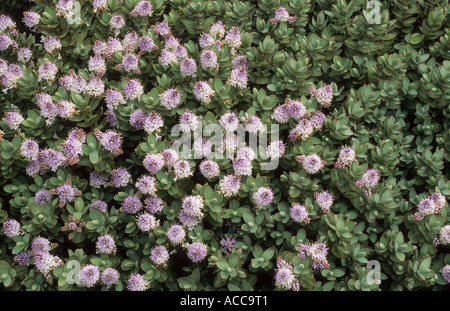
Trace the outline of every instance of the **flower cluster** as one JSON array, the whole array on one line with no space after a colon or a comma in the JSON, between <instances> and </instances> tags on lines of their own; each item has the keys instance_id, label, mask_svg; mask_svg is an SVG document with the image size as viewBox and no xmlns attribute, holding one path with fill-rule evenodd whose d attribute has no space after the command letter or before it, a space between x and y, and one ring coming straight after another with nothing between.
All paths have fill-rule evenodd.
<instances>
[{"instance_id":1,"label":"flower cluster","mask_svg":"<svg viewBox=\"0 0 450 311\"><path fill-rule=\"evenodd\" d=\"M423 198L420 201L418 205L418 211L412 216L416 220L422 220L425 216L440 213L443 207L447 205L447 202L444 196L440 192L436 192L431 195Z\"/></svg>"},{"instance_id":2,"label":"flower cluster","mask_svg":"<svg viewBox=\"0 0 450 311\"><path fill-rule=\"evenodd\" d=\"M356 181L356 186L360 188L364 188L364 192L363 190L364 195L368 198L370 198L372 193L372 189L377 185L380 179L380 172L376 169L368 169L359 180Z\"/></svg>"},{"instance_id":3,"label":"flower cluster","mask_svg":"<svg viewBox=\"0 0 450 311\"><path fill-rule=\"evenodd\" d=\"M184 198L182 202L181 209L178 216L180 221L184 227L188 230L192 230L196 225L200 223L204 215L203 211L204 205L202 196L196 195L192 195Z\"/></svg>"},{"instance_id":4,"label":"flower cluster","mask_svg":"<svg viewBox=\"0 0 450 311\"><path fill-rule=\"evenodd\" d=\"M296 161L302 164L303 168L307 173L311 174L315 174L319 172L327 163L327 162L321 159L319 155L315 154L310 154L312 155L300 155L295 157Z\"/></svg>"},{"instance_id":5,"label":"flower cluster","mask_svg":"<svg viewBox=\"0 0 450 311\"><path fill-rule=\"evenodd\" d=\"M313 269L329 268L330 266L327 259L328 249L325 243L320 242L317 242L309 244L297 243L297 250L299 251L299 255L302 260L305 260L307 256L311 258L312 264Z\"/></svg>"},{"instance_id":6,"label":"flower cluster","mask_svg":"<svg viewBox=\"0 0 450 311\"><path fill-rule=\"evenodd\" d=\"M275 271L275 287L283 290L287 290L300 291L300 284L297 278L295 277L292 265L280 258L277 259L277 267Z\"/></svg>"}]
</instances>

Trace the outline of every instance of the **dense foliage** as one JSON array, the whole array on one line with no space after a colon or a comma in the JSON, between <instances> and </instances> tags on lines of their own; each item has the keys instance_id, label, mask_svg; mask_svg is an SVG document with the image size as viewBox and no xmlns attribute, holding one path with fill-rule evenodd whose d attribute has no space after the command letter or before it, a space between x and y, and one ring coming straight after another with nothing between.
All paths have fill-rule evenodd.
<instances>
[{"instance_id":1,"label":"dense foliage","mask_svg":"<svg viewBox=\"0 0 450 311\"><path fill-rule=\"evenodd\" d=\"M0 17L0 279L5 290L251 290L446 290L450 281L450 227L448 219L450 124L450 5L448 0L345 1L317 0L204 1L198 0L40 0L36 2L8 0ZM176 149L180 136L193 139L189 149ZM268 140L254 147L250 142L258 135ZM216 124L214 135L206 129ZM275 168L265 165L275 160Z\"/></svg>"}]
</instances>

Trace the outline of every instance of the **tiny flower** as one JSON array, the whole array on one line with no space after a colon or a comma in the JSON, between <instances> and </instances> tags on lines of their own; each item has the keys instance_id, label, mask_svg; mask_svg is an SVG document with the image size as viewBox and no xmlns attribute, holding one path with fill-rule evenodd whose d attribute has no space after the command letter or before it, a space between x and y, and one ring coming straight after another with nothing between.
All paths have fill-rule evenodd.
<instances>
[{"instance_id":1,"label":"tiny flower","mask_svg":"<svg viewBox=\"0 0 450 311\"><path fill-rule=\"evenodd\" d=\"M181 76L184 77L189 77L194 78L198 75L196 74L197 70L197 66L195 60L191 58L186 58L180 62L180 68Z\"/></svg>"},{"instance_id":2,"label":"tiny flower","mask_svg":"<svg viewBox=\"0 0 450 311\"><path fill-rule=\"evenodd\" d=\"M79 279L79 286L87 287L88 288L92 287L99 281L100 277L100 272L99 267L95 265L90 264L83 267L80 272Z\"/></svg>"},{"instance_id":3,"label":"tiny flower","mask_svg":"<svg viewBox=\"0 0 450 311\"><path fill-rule=\"evenodd\" d=\"M263 208L272 203L274 198L274 194L271 188L269 187L259 187L252 197L255 202L257 208Z\"/></svg>"},{"instance_id":4,"label":"tiny flower","mask_svg":"<svg viewBox=\"0 0 450 311\"><path fill-rule=\"evenodd\" d=\"M206 69L217 70L219 67L217 54L211 50L203 50L201 53L200 57L200 61L203 69Z\"/></svg>"},{"instance_id":5,"label":"tiny flower","mask_svg":"<svg viewBox=\"0 0 450 311\"><path fill-rule=\"evenodd\" d=\"M256 154L254 150L250 147L245 146L247 147L242 147L237 151L236 158L241 159L239 158L244 158L249 160L251 161L255 159L256 158Z\"/></svg>"},{"instance_id":6,"label":"tiny flower","mask_svg":"<svg viewBox=\"0 0 450 311\"><path fill-rule=\"evenodd\" d=\"M284 290L290 290L299 291L299 281L295 277L292 265L291 265L284 260L278 257L277 262L277 267L275 271L275 287Z\"/></svg>"},{"instance_id":7,"label":"tiny flower","mask_svg":"<svg viewBox=\"0 0 450 311\"><path fill-rule=\"evenodd\" d=\"M97 129L94 129L94 133L97 138L105 149L116 155L120 155L124 152L120 149L120 147L122 143L122 136L118 133L112 130L108 130L104 133Z\"/></svg>"},{"instance_id":8,"label":"tiny flower","mask_svg":"<svg viewBox=\"0 0 450 311\"><path fill-rule=\"evenodd\" d=\"M207 253L207 245L200 242L194 242L188 246L187 255L192 262L197 263L195 262L200 262L206 257Z\"/></svg>"},{"instance_id":9,"label":"tiny flower","mask_svg":"<svg viewBox=\"0 0 450 311\"><path fill-rule=\"evenodd\" d=\"M142 213L137 219L137 225L140 230L144 232L151 233L151 231L158 227L159 225L159 220L157 220L152 214L146 213Z\"/></svg>"},{"instance_id":10,"label":"tiny flower","mask_svg":"<svg viewBox=\"0 0 450 311\"><path fill-rule=\"evenodd\" d=\"M291 208L290 209L290 217L295 221L298 223L304 223L308 224L310 221L309 214L305 207L305 206L302 205L297 203L293 203Z\"/></svg>"},{"instance_id":11,"label":"tiny flower","mask_svg":"<svg viewBox=\"0 0 450 311\"><path fill-rule=\"evenodd\" d=\"M25 74L23 70L16 64L10 64L7 69L5 73L0 77L0 84L2 85L3 89L2 89L4 93L11 89L16 88L17 81Z\"/></svg>"},{"instance_id":12,"label":"tiny flower","mask_svg":"<svg viewBox=\"0 0 450 311\"><path fill-rule=\"evenodd\" d=\"M326 191L324 191L320 193L318 192L314 192L314 197L317 203L324 213L326 213L326 214L330 212L330 207L332 206L334 199L333 195Z\"/></svg>"},{"instance_id":13,"label":"tiny flower","mask_svg":"<svg viewBox=\"0 0 450 311\"><path fill-rule=\"evenodd\" d=\"M143 127L145 132L149 134L153 133L154 132L159 132L161 127L163 127L164 123L162 116L155 111L150 111L144 121Z\"/></svg>"},{"instance_id":14,"label":"tiny flower","mask_svg":"<svg viewBox=\"0 0 450 311\"><path fill-rule=\"evenodd\" d=\"M96 200L92 202L91 202L89 206L89 211L91 211L95 209L97 209L104 213L108 212L107 211L107 203L101 200Z\"/></svg>"},{"instance_id":15,"label":"tiny flower","mask_svg":"<svg viewBox=\"0 0 450 311\"><path fill-rule=\"evenodd\" d=\"M204 206L202 197L199 195L192 195L184 198L182 202L182 210L192 215L203 216L202 210Z\"/></svg>"},{"instance_id":16,"label":"tiny flower","mask_svg":"<svg viewBox=\"0 0 450 311\"><path fill-rule=\"evenodd\" d=\"M58 50L61 49L62 46L60 40L52 36L48 35L44 36L42 36L41 41L43 44L44 48L48 53L52 53L54 50Z\"/></svg>"},{"instance_id":17,"label":"tiny flower","mask_svg":"<svg viewBox=\"0 0 450 311\"><path fill-rule=\"evenodd\" d=\"M100 172L93 171L90 173L90 177L89 182L90 186L95 188L99 188L102 186L106 186L107 184L107 177L103 174Z\"/></svg>"},{"instance_id":18,"label":"tiny flower","mask_svg":"<svg viewBox=\"0 0 450 311\"><path fill-rule=\"evenodd\" d=\"M239 55L235 57L232 62L232 67L233 69L238 67L242 67L247 68L248 64L247 56Z\"/></svg>"},{"instance_id":19,"label":"tiny flower","mask_svg":"<svg viewBox=\"0 0 450 311\"><path fill-rule=\"evenodd\" d=\"M200 164L200 173L208 179L213 179L218 176L219 176L220 172L220 168L216 161L210 160L206 160L205 158Z\"/></svg>"},{"instance_id":20,"label":"tiny flower","mask_svg":"<svg viewBox=\"0 0 450 311\"><path fill-rule=\"evenodd\" d=\"M152 26L152 28L155 33L164 37L166 37L170 36L171 32L169 25L167 21L168 20L163 20L163 21L154 26Z\"/></svg>"},{"instance_id":21,"label":"tiny flower","mask_svg":"<svg viewBox=\"0 0 450 311\"><path fill-rule=\"evenodd\" d=\"M266 150L266 153L270 158L277 159L282 157L286 150L286 146L284 145L283 141L279 140L275 140L270 143Z\"/></svg>"},{"instance_id":22,"label":"tiny flower","mask_svg":"<svg viewBox=\"0 0 450 311\"><path fill-rule=\"evenodd\" d=\"M133 291L143 291L147 290L150 286L150 283L141 275L136 273L130 276L127 281L127 286L128 290Z\"/></svg>"},{"instance_id":23,"label":"tiny flower","mask_svg":"<svg viewBox=\"0 0 450 311\"><path fill-rule=\"evenodd\" d=\"M35 203L42 207L47 205L50 201L51 197L51 195L48 190L41 190L35 193Z\"/></svg>"},{"instance_id":24,"label":"tiny flower","mask_svg":"<svg viewBox=\"0 0 450 311\"><path fill-rule=\"evenodd\" d=\"M171 62L178 63L178 59L174 52L170 51L166 49L163 49L161 52L160 60L163 67L167 67L169 66Z\"/></svg>"},{"instance_id":25,"label":"tiny flower","mask_svg":"<svg viewBox=\"0 0 450 311\"><path fill-rule=\"evenodd\" d=\"M30 10L31 11L26 11L22 14L24 15L23 20L24 24L29 28L33 28L37 26L39 24L40 20L40 14Z\"/></svg>"},{"instance_id":26,"label":"tiny flower","mask_svg":"<svg viewBox=\"0 0 450 311\"><path fill-rule=\"evenodd\" d=\"M102 283L108 287L114 285L115 283L116 285L119 280L120 275L116 269L108 267L102 272L101 277L100 279Z\"/></svg>"},{"instance_id":27,"label":"tiny flower","mask_svg":"<svg viewBox=\"0 0 450 311\"><path fill-rule=\"evenodd\" d=\"M325 243L318 242L311 244L306 244L298 243L297 246L299 253L300 258L303 260L308 256L311 257L313 269L328 268L330 267L326 257L328 253L328 249Z\"/></svg>"},{"instance_id":28,"label":"tiny flower","mask_svg":"<svg viewBox=\"0 0 450 311\"><path fill-rule=\"evenodd\" d=\"M147 117L147 113L145 113L142 109L138 109L131 113L129 121L132 126L137 129L143 129L145 120Z\"/></svg>"},{"instance_id":29,"label":"tiny flower","mask_svg":"<svg viewBox=\"0 0 450 311\"><path fill-rule=\"evenodd\" d=\"M237 158L233 163L233 167L235 175L240 176L250 176L252 173L252 164L250 159L246 158Z\"/></svg>"},{"instance_id":30,"label":"tiny flower","mask_svg":"<svg viewBox=\"0 0 450 311\"><path fill-rule=\"evenodd\" d=\"M439 192L435 192L430 196L431 198L434 202L436 208L435 212L438 213L442 210L443 207L447 205L447 202L444 195L441 195L443 194Z\"/></svg>"},{"instance_id":31,"label":"tiny flower","mask_svg":"<svg viewBox=\"0 0 450 311\"><path fill-rule=\"evenodd\" d=\"M8 16L4 14L3 14L1 15L0 16L0 33L6 31L4 30L10 29L10 31L15 28L16 28L16 25L14 21Z\"/></svg>"},{"instance_id":32,"label":"tiny flower","mask_svg":"<svg viewBox=\"0 0 450 311\"><path fill-rule=\"evenodd\" d=\"M126 23L124 18L120 14L116 14L118 15L114 15L110 20L110 24L109 22L111 28L114 32L116 36L120 33L120 30L124 27Z\"/></svg>"},{"instance_id":33,"label":"tiny flower","mask_svg":"<svg viewBox=\"0 0 450 311\"><path fill-rule=\"evenodd\" d=\"M14 41L7 35L2 33L1 35L0 33L0 51L4 51L6 50L13 45Z\"/></svg>"},{"instance_id":34,"label":"tiny flower","mask_svg":"<svg viewBox=\"0 0 450 311\"><path fill-rule=\"evenodd\" d=\"M263 132L265 131L264 126L259 117L255 116L248 116L245 120L245 130L249 132L250 133L254 133Z\"/></svg>"},{"instance_id":35,"label":"tiny flower","mask_svg":"<svg viewBox=\"0 0 450 311\"><path fill-rule=\"evenodd\" d=\"M314 128L319 130L322 128L325 121L326 117L322 112L317 111L311 116L310 121Z\"/></svg>"},{"instance_id":36,"label":"tiny flower","mask_svg":"<svg viewBox=\"0 0 450 311\"><path fill-rule=\"evenodd\" d=\"M199 44L202 49L205 49L211 47L213 44L214 46L215 41L214 39L210 33L202 33L201 35L200 33Z\"/></svg>"},{"instance_id":37,"label":"tiny flower","mask_svg":"<svg viewBox=\"0 0 450 311\"><path fill-rule=\"evenodd\" d=\"M219 181L219 192L225 196L225 197L229 197L237 194L239 190L241 185L240 181L241 181L240 177L235 175L229 174L231 175L226 175L223 179Z\"/></svg>"},{"instance_id":38,"label":"tiny flower","mask_svg":"<svg viewBox=\"0 0 450 311\"><path fill-rule=\"evenodd\" d=\"M85 92L91 96L95 97L99 97L103 95L104 93L105 84L104 83L99 76L92 78L86 86L85 88Z\"/></svg>"},{"instance_id":39,"label":"tiny flower","mask_svg":"<svg viewBox=\"0 0 450 311\"><path fill-rule=\"evenodd\" d=\"M166 166L171 167L179 160L179 156L177 151L173 149L169 148L167 149L163 149L161 152L162 157L163 155L164 161Z\"/></svg>"},{"instance_id":40,"label":"tiny flower","mask_svg":"<svg viewBox=\"0 0 450 311\"><path fill-rule=\"evenodd\" d=\"M133 52L139 48L139 36L136 31L132 31L125 35L124 39L122 41L123 46L123 50L126 51Z\"/></svg>"},{"instance_id":41,"label":"tiny flower","mask_svg":"<svg viewBox=\"0 0 450 311\"><path fill-rule=\"evenodd\" d=\"M3 227L4 233L7 237L12 238L23 234L24 232L19 222L13 219L6 220L8 221L3 222Z\"/></svg>"},{"instance_id":42,"label":"tiny flower","mask_svg":"<svg viewBox=\"0 0 450 311\"><path fill-rule=\"evenodd\" d=\"M94 42L93 46L93 50L94 54L102 54L106 51L107 47L107 43L99 40L98 39Z\"/></svg>"},{"instance_id":43,"label":"tiny flower","mask_svg":"<svg viewBox=\"0 0 450 311\"><path fill-rule=\"evenodd\" d=\"M126 100L136 100L140 99L144 92L143 86L136 80L134 80L127 78L127 82L126 85L123 90Z\"/></svg>"},{"instance_id":44,"label":"tiny flower","mask_svg":"<svg viewBox=\"0 0 450 311\"><path fill-rule=\"evenodd\" d=\"M233 29L228 30L224 39L224 43L232 48L237 48L242 44L240 31L239 31L238 27L231 28Z\"/></svg>"},{"instance_id":45,"label":"tiny flower","mask_svg":"<svg viewBox=\"0 0 450 311\"><path fill-rule=\"evenodd\" d=\"M195 86L194 89L194 95L197 100L204 104L208 104L210 102L211 98L214 94L214 90L210 87L208 83L204 81L198 81Z\"/></svg>"},{"instance_id":46,"label":"tiny flower","mask_svg":"<svg viewBox=\"0 0 450 311\"><path fill-rule=\"evenodd\" d=\"M20 125L24 120L23 116L19 113L14 111L9 111L11 112L5 112L5 114L6 124L13 130L18 130Z\"/></svg>"},{"instance_id":47,"label":"tiny flower","mask_svg":"<svg viewBox=\"0 0 450 311\"><path fill-rule=\"evenodd\" d=\"M150 256L151 259L157 266L162 265L164 266L167 262L169 258L169 253L164 245L156 245L152 248Z\"/></svg>"},{"instance_id":48,"label":"tiny flower","mask_svg":"<svg viewBox=\"0 0 450 311\"><path fill-rule=\"evenodd\" d=\"M239 123L240 125L238 116L234 113L233 112L230 112L226 113L220 118L219 123L224 129L224 130L228 132L232 132L238 129Z\"/></svg>"},{"instance_id":49,"label":"tiny flower","mask_svg":"<svg viewBox=\"0 0 450 311\"><path fill-rule=\"evenodd\" d=\"M413 217L417 220L423 219L425 216L434 214L436 211L436 206L435 201L430 198L431 197L426 197L421 200L418 205L418 212Z\"/></svg>"},{"instance_id":50,"label":"tiny flower","mask_svg":"<svg viewBox=\"0 0 450 311\"><path fill-rule=\"evenodd\" d=\"M434 242L435 245L439 244L446 245L450 244L450 225L445 225L441 227L439 234L439 239L436 239Z\"/></svg>"},{"instance_id":51,"label":"tiny flower","mask_svg":"<svg viewBox=\"0 0 450 311\"><path fill-rule=\"evenodd\" d=\"M21 47L17 53L18 61L22 63L27 63L32 57L33 56L31 51L30 49L26 47Z\"/></svg>"},{"instance_id":52,"label":"tiny flower","mask_svg":"<svg viewBox=\"0 0 450 311\"><path fill-rule=\"evenodd\" d=\"M195 114L189 111L185 111L181 117L180 115L179 121L181 129L186 132L193 131L199 126L200 122Z\"/></svg>"},{"instance_id":53,"label":"tiny flower","mask_svg":"<svg viewBox=\"0 0 450 311\"><path fill-rule=\"evenodd\" d=\"M269 20L270 23L275 24L282 22L293 23L295 20L296 22L297 17L293 16L290 16L289 13L285 7L280 7L275 10L275 17L270 19Z\"/></svg>"},{"instance_id":54,"label":"tiny flower","mask_svg":"<svg viewBox=\"0 0 450 311\"><path fill-rule=\"evenodd\" d=\"M181 61L188 57L188 52L186 48L182 45L179 45L174 48L174 53L178 60L179 61Z\"/></svg>"},{"instance_id":55,"label":"tiny flower","mask_svg":"<svg viewBox=\"0 0 450 311\"><path fill-rule=\"evenodd\" d=\"M153 13L153 8L150 2L148 1L140 1L130 13L131 16L136 17L136 16L143 17L151 17Z\"/></svg>"},{"instance_id":56,"label":"tiny flower","mask_svg":"<svg viewBox=\"0 0 450 311\"><path fill-rule=\"evenodd\" d=\"M224 252L229 252L230 254L235 246L236 240L230 237L225 237L227 238L223 238L220 242L221 247Z\"/></svg>"},{"instance_id":57,"label":"tiny flower","mask_svg":"<svg viewBox=\"0 0 450 311\"><path fill-rule=\"evenodd\" d=\"M151 51L159 49L159 48L154 42L152 38L148 36L144 36L140 38L139 43L139 47L142 52L151 52Z\"/></svg>"},{"instance_id":58,"label":"tiny flower","mask_svg":"<svg viewBox=\"0 0 450 311\"><path fill-rule=\"evenodd\" d=\"M163 200L158 197L155 195L149 195L144 201L144 207L149 213L154 214L158 213L159 212L163 210L164 204Z\"/></svg>"},{"instance_id":59,"label":"tiny flower","mask_svg":"<svg viewBox=\"0 0 450 311\"><path fill-rule=\"evenodd\" d=\"M121 42L121 41L116 38L110 37L106 43L106 47L104 52L103 55L109 59L111 59L112 55L117 52L123 52L124 48L124 47Z\"/></svg>"},{"instance_id":60,"label":"tiny flower","mask_svg":"<svg viewBox=\"0 0 450 311\"><path fill-rule=\"evenodd\" d=\"M157 190L156 186L155 185L155 181L156 179L152 176L142 176L136 181L135 185L139 192L143 194L150 194L154 195Z\"/></svg>"},{"instance_id":61,"label":"tiny flower","mask_svg":"<svg viewBox=\"0 0 450 311\"><path fill-rule=\"evenodd\" d=\"M51 255L50 253L46 252L38 252L40 253L35 253L33 258L33 262L36 268L43 274L46 279L49 279L51 275L50 274L54 269L62 265L63 265L63 261L57 256Z\"/></svg>"},{"instance_id":62,"label":"tiny flower","mask_svg":"<svg viewBox=\"0 0 450 311\"><path fill-rule=\"evenodd\" d=\"M314 128L313 124L307 119L303 119L301 120L300 120L296 127L290 131L289 135L289 139L293 142L294 142L300 139L305 140L310 137L313 132Z\"/></svg>"},{"instance_id":63,"label":"tiny flower","mask_svg":"<svg viewBox=\"0 0 450 311\"><path fill-rule=\"evenodd\" d=\"M174 170L176 180L190 177L193 173L191 168L189 162L185 160L179 160L173 164L173 172Z\"/></svg>"},{"instance_id":64,"label":"tiny flower","mask_svg":"<svg viewBox=\"0 0 450 311\"><path fill-rule=\"evenodd\" d=\"M374 169L368 169L363 175L356 183L356 186L365 188L364 193L367 198L370 198L371 194L371 189L375 187L378 183L380 178L380 173L378 170Z\"/></svg>"},{"instance_id":65,"label":"tiny flower","mask_svg":"<svg viewBox=\"0 0 450 311\"><path fill-rule=\"evenodd\" d=\"M148 153L145 157L143 161L143 165L150 173L154 174L161 170L164 166L164 158L160 153L154 154L152 154Z\"/></svg>"},{"instance_id":66,"label":"tiny flower","mask_svg":"<svg viewBox=\"0 0 450 311\"><path fill-rule=\"evenodd\" d=\"M32 160L36 160L38 158L39 150L39 146L37 142L35 140L31 139L26 139L22 144L20 148L20 154L26 159L30 161Z\"/></svg>"},{"instance_id":67,"label":"tiny flower","mask_svg":"<svg viewBox=\"0 0 450 311\"><path fill-rule=\"evenodd\" d=\"M441 273L443 277L447 283L450 283L450 265L445 265L447 266L443 266L445 267L443 268Z\"/></svg>"},{"instance_id":68,"label":"tiny flower","mask_svg":"<svg viewBox=\"0 0 450 311\"><path fill-rule=\"evenodd\" d=\"M172 244L175 245L181 244L184 240L186 235L185 229L180 225L174 224L170 226L166 233L167 237Z\"/></svg>"},{"instance_id":69,"label":"tiny flower","mask_svg":"<svg viewBox=\"0 0 450 311\"><path fill-rule=\"evenodd\" d=\"M331 85L326 85L322 87L318 89L317 89L312 86L309 87L311 96L316 98L319 103L324 107L328 107L331 106L331 102L333 97L333 91L331 87Z\"/></svg>"},{"instance_id":70,"label":"tiny flower","mask_svg":"<svg viewBox=\"0 0 450 311\"><path fill-rule=\"evenodd\" d=\"M106 234L98 237L96 245L96 252L99 254L114 254L116 251L116 244L112 236L108 234Z\"/></svg>"},{"instance_id":71,"label":"tiny flower","mask_svg":"<svg viewBox=\"0 0 450 311\"><path fill-rule=\"evenodd\" d=\"M72 202L75 198L77 196L81 195L81 191L77 189L71 185L71 179L70 179L65 183L60 185L55 189L48 191L52 194L56 194L59 198L59 202L60 200L59 206L62 207L68 202Z\"/></svg>"},{"instance_id":72,"label":"tiny flower","mask_svg":"<svg viewBox=\"0 0 450 311\"><path fill-rule=\"evenodd\" d=\"M35 237L32 242L31 245L31 250L33 254L42 253L48 253L52 248L52 246L49 240L45 238L41 237Z\"/></svg>"},{"instance_id":73,"label":"tiny flower","mask_svg":"<svg viewBox=\"0 0 450 311\"><path fill-rule=\"evenodd\" d=\"M49 170L55 172L58 168L67 164L67 158L62 152L55 150L47 148L46 149L40 150L39 153L38 158L40 169L40 173L43 173Z\"/></svg>"},{"instance_id":74,"label":"tiny flower","mask_svg":"<svg viewBox=\"0 0 450 311\"><path fill-rule=\"evenodd\" d=\"M180 93L177 89L173 88L169 88L169 89L159 95L160 102L163 107L169 110L171 110L179 106L180 104L181 99L181 95Z\"/></svg>"},{"instance_id":75,"label":"tiny flower","mask_svg":"<svg viewBox=\"0 0 450 311\"><path fill-rule=\"evenodd\" d=\"M28 266L30 262L31 256L30 252L26 251L24 251L19 253L14 256L14 262L15 262L20 265L24 266Z\"/></svg>"},{"instance_id":76,"label":"tiny flower","mask_svg":"<svg viewBox=\"0 0 450 311\"><path fill-rule=\"evenodd\" d=\"M90 58L88 62L88 67L89 71L93 72L96 74L101 76L102 75L106 72L106 64L105 60L101 55L97 54L96 54Z\"/></svg>"},{"instance_id":77,"label":"tiny flower","mask_svg":"<svg viewBox=\"0 0 450 311\"><path fill-rule=\"evenodd\" d=\"M296 161L302 164L302 165L306 172L310 174L314 174L320 171L326 163L326 161L322 160L321 159L318 155L314 154L306 156L303 155L299 156L296 157Z\"/></svg>"},{"instance_id":78,"label":"tiny flower","mask_svg":"<svg viewBox=\"0 0 450 311\"><path fill-rule=\"evenodd\" d=\"M55 7L57 16L61 16L67 19L68 21L74 14L74 4L73 0L58 0L58 2Z\"/></svg>"},{"instance_id":79,"label":"tiny flower","mask_svg":"<svg viewBox=\"0 0 450 311\"><path fill-rule=\"evenodd\" d=\"M68 160L67 160L69 165L73 165L78 162L79 158L79 155L83 154L82 146L82 142L76 139L72 138L68 138L67 140L60 144L60 145L63 149L63 151Z\"/></svg>"},{"instance_id":80,"label":"tiny flower","mask_svg":"<svg viewBox=\"0 0 450 311\"><path fill-rule=\"evenodd\" d=\"M211 26L210 31L209 33L217 39L221 39L225 34L225 28L224 24L220 21L215 21Z\"/></svg>"},{"instance_id":81,"label":"tiny flower","mask_svg":"<svg viewBox=\"0 0 450 311\"><path fill-rule=\"evenodd\" d=\"M248 75L247 71L245 67L235 67L231 72L229 77L227 81L228 84L235 87L239 87L240 89L244 89L247 85L248 79Z\"/></svg>"},{"instance_id":82,"label":"tiny flower","mask_svg":"<svg viewBox=\"0 0 450 311\"><path fill-rule=\"evenodd\" d=\"M117 117L113 110L107 109L104 114L108 123L111 127L114 127L119 128L118 121Z\"/></svg>"},{"instance_id":83,"label":"tiny flower","mask_svg":"<svg viewBox=\"0 0 450 311\"><path fill-rule=\"evenodd\" d=\"M122 167L114 168L111 172L111 181L113 186L118 187L123 187L127 185L131 180L131 175L126 169Z\"/></svg>"},{"instance_id":84,"label":"tiny flower","mask_svg":"<svg viewBox=\"0 0 450 311\"><path fill-rule=\"evenodd\" d=\"M137 195L128 195L124 200L122 204L121 210L122 210L127 213L132 214L134 214L141 210L143 206L142 203Z\"/></svg>"},{"instance_id":85,"label":"tiny flower","mask_svg":"<svg viewBox=\"0 0 450 311\"><path fill-rule=\"evenodd\" d=\"M343 147L340 152L337 160L334 165L335 167L339 168L343 168L350 165L353 161L356 161L356 154L354 150L350 147Z\"/></svg>"},{"instance_id":86,"label":"tiny flower","mask_svg":"<svg viewBox=\"0 0 450 311\"><path fill-rule=\"evenodd\" d=\"M141 55L140 53L136 55L132 53L127 53L129 54L124 55L122 61L123 62L115 67L118 69L123 69L128 72L133 72L137 74L140 74L141 72L138 67L139 65L139 60Z\"/></svg>"},{"instance_id":87,"label":"tiny flower","mask_svg":"<svg viewBox=\"0 0 450 311\"><path fill-rule=\"evenodd\" d=\"M58 116L64 119L69 119L73 117L75 113L77 113L76 107L74 103L70 101L64 100L62 100L57 103L56 102L57 113L58 111Z\"/></svg>"}]
</instances>

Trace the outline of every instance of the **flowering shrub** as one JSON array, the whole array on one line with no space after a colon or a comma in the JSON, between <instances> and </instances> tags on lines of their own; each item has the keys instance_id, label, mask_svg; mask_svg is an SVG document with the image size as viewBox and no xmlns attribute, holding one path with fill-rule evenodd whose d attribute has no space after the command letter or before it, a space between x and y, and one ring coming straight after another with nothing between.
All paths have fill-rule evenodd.
<instances>
[{"instance_id":1,"label":"flowering shrub","mask_svg":"<svg viewBox=\"0 0 450 311\"><path fill-rule=\"evenodd\" d=\"M0 17L0 224L0 275L3 288L14 290L273 290L444 290L450 280L450 225L448 220L450 125L450 6L448 0L412 1L340 1L280 0L275 1L125 0L42 0L35 3L12 1Z\"/></svg>"}]
</instances>

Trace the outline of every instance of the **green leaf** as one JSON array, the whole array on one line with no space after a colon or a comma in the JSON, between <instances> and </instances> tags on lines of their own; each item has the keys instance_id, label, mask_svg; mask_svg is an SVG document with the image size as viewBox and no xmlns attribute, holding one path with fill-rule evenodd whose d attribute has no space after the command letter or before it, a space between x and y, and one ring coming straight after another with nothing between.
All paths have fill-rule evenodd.
<instances>
[{"instance_id":1,"label":"green leaf","mask_svg":"<svg viewBox=\"0 0 450 311\"><path fill-rule=\"evenodd\" d=\"M89 158L92 164L96 164L100 162L100 159L99 154L97 150L94 150L89 153Z\"/></svg>"}]
</instances>

